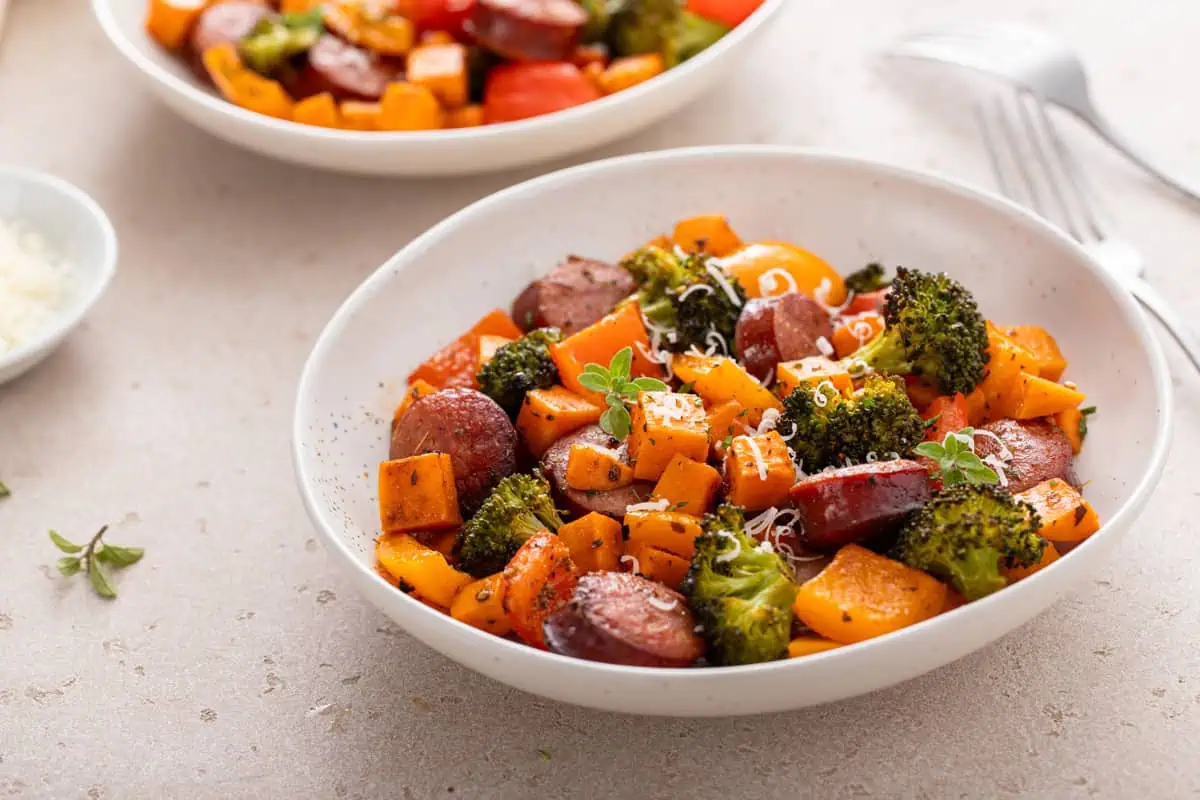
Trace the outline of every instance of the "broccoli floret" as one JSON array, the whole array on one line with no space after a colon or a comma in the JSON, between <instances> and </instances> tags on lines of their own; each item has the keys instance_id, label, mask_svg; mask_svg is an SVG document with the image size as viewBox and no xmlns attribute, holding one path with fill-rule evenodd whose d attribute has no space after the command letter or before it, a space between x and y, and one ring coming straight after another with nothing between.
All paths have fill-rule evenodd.
<instances>
[{"instance_id":1,"label":"broccoli floret","mask_svg":"<svg viewBox=\"0 0 1200 800\"><path fill-rule=\"evenodd\" d=\"M324 32L323 13L319 8L311 12L269 15L260 20L247 36L238 45L239 54L250 69L265 76L274 74L291 59L309 50Z\"/></svg>"},{"instance_id":2,"label":"broccoli floret","mask_svg":"<svg viewBox=\"0 0 1200 800\"><path fill-rule=\"evenodd\" d=\"M726 26L686 10L682 14L677 27L675 51L680 62L688 60L714 44L731 30Z\"/></svg>"},{"instance_id":3,"label":"broccoli floret","mask_svg":"<svg viewBox=\"0 0 1200 800\"><path fill-rule=\"evenodd\" d=\"M744 531L744 519L741 509L725 504L704 518L703 532L696 540L694 554L682 588L697 619L699 631L709 645L707 659L717 665L750 664L780 659L786 656L793 616L792 607L797 588L790 570L779 554L764 549Z\"/></svg>"},{"instance_id":4,"label":"broccoli floret","mask_svg":"<svg viewBox=\"0 0 1200 800\"><path fill-rule=\"evenodd\" d=\"M625 0L612 14L608 29L609 43L615 57L658 52L662 54L668 68L680 62L678 34L683 8L680 0Z\"/></svg>"},{"instance_id":5,"label":"broccoli floret","mask_svg":"<svg viewBox=\"0 0 1200 800\"><path fill-rule=\"evenodd\" d=\"M549 353L549 345L561 341L562 337L558 328L542 328L531 332L514 341L500 347L478 373L477 378L481 391L493 399L513 418L517 415L527 392L534 389L550 387L558 381L559 373Z\"/></svg>"},{"instance_id":6,"label":"broccoli floret","mask_svg":"<svg viewBox=\"0 0 1200 800\"><path fill-rule=\"evenodd\" d=\"M874 292L888 287L892 284L887 278L883 267L878 263L871 263L866 266L846 276L844 282L846 289L856 295Z\"/></svg>"},{"instance_id":7,"label":"broccoli floret","mask_svg":"<svg viewBox=\"0 0 1200 800\"><path fill-rule=\"evenodd\" d=\"M848 460L854 463L868 461L871 455L882 458L891 453L907 456L924 437L925 424L903 388L894 380L871 374L865 380L862 388L846 398L828 381L814 386L802 383L783 400L784 410L776 428L790 437L789 442L806 471L810 472L832 466L841 466ZM790 433L794 423L796 432Z\"/></svg>"},{"instance_id":8,"label":"broccoli floret","mask_svg":"<svg viewBox=\"0 0 1200 800\"><path fill-rule=\"evenodd\" d=\"M959 484L941 491L901 529L893 554L898 560L950 583L969 600L977 599L1005 587L1007 582L1000 571L1001 566L1032 566L1040 561L1046 541L1038 535L1040 520L1035 508L992 485Z\"/></svg>"},{"instance_id":9,"label":"broccoli floret","mask_svg":"<svg viewBox=\"0 0 1200 800\"><path fill-rule=\"evenodd\" d=\"M651 246L640 249L620 263L633 276L639 287L637 297L642 313L651 323L671 329L674 333L666 335L661 345L672 352L683 352L694 346L703 351L714 343L714 331L728 347L733 344L738 319L747 297L738 280L721 272L708 255L694 254L681 258L659 247ZM722 283L730 287L738 299L735 303ZM713 276L716 271L722 280Z\"/></svg>"},{"instance_id":10,"label":"broccoli floret","mask_svg":"<svg viewBox=\"0 0 1200 800\"><path fill-rule=\"evenodd\" d=\"M853 372L864 364L877 371L891 374L920 376L932 383L944 394L970 393L982 379L988 358L986 325L973 297L964 287L944 274L932 274L900 267L891 285L884 312L885 332L842 362Z\"/></svg>"},{"instance_id":11,"label":"broccoli floret","mask_svg":"<svg viewBox=\"0 0 1200 800\"><path fill-rule=\"evenodd\" d=\"M563 522L553 502L549 482L539 474L514 474L502 479L483 503L478 511L460 530L457 543L460 551L460 568L477 577L485 577L501 570L528 539L541 530L556 532Z\"/></svg>"}]
</instances>

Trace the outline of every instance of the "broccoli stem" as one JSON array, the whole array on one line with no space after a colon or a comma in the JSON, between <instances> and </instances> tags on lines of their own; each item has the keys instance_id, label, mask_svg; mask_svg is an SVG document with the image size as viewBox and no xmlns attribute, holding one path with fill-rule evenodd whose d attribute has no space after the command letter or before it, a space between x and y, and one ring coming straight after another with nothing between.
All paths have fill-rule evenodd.
<instances>
[{"instance_id":1,"label":"broccoli stem","mask_svg":"<svg viewBox=\"0 0 1200 800\"><path fill-rule=\"evenodd\" d=\"M999 567L1001 555L999 551L991 548L971 548L951 568L953 583L968 601L976 600L1005 587L1008 583L999 571Z\"/></svg>"},{"instance_id":2,"label":"broccoli stem","mask_svg":"<svg viewBox=\"0 0 1200 800\"><path fill-rule=\"evenodd\" d=\"M908 374L912 372L913 365L899 335L889 329L843 360L843 364L852 367L855 362L863 362L878 372L902 374Z\"/></svg>"}]
</instances>

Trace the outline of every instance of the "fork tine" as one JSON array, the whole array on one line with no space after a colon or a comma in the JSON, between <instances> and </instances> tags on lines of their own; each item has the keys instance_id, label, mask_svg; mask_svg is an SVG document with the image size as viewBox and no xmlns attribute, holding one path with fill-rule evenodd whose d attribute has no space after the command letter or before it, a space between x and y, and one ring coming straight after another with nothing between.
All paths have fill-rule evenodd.
<instances>
[{"instance_id":1,"label":"fork tine","mask_svg":"<svg viewBox=\"0 0 1200 800\"><path fill-rule=\"evenodd\" d=\"M1084 241L1085 231L1076 225L1075 215L1063 189L1065 171L1060 154L1050 141L1052 125L1039 98L1028 92L1022 91L1017 93L1015 105L1020 122L1028 138L1033 155L1040 164L1048 192L1053 199L1061 218L1061 225L1075 240ZM1080 197L1076 187L1072 185L1077 205L1086 205ZM1031 107L1032 105L1040 112L1036 122ZM1043 216L1050 216L1042 211Z\"/></svg>"},{"instance_id":2,"label":"fork tine","mask_svg":"<svg viewBox=\"0 0 1200 800\"><path fill-rule=\"evenodd\" d=\"M1057 156L1063 177L1077 199L1077 207L1086 225L1096 240L1105 239L1105 226L1100 219L1103 215L1097 210L1099 205L1096 195L1083 175L1077 161L1066 147L1043 102L1039 99L1034 108L1051 147Z\"/></svg>"},{"instance_id":3,"label":"fork tine","mask_svg":"<svg viewBox=\"0 0 1200 800\"><path fill-rule=\"evenodd\" d=\"M976 123L982 138L993 176L1003 195L1017 201L1017 192L1009 180L1008 175L1003 166L1000 151L1000 146L993 127L989 122L986 113L982 104L976 103L973 107Z\"/></svg>"},{"instance_id":4,"label":"fork tine","mask_svg":"<svg viewBox=\"0 0 1200 800\"><path fill-rule=\"evenodd\" d=\"M1006 112L1005 104L1002 98L996 97L995 108L996 125L1003 139L1011 156L1010 160L1021 179L1029 207L1041 216L1048 217L1048 210L1033 174L1029 169L1025 152L1020 143L1020 138L1010 119L1010 114ZM1009 195L1015 199L1015 195Z\"/></svg>"}]
</instances>

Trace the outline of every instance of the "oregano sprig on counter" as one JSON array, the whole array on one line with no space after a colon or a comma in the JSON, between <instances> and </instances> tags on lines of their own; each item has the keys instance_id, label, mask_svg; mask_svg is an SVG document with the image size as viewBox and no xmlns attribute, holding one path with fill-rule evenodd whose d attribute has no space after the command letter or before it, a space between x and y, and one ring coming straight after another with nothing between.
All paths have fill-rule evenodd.
<instances>
[{"instance_id":1,"label":"oregano sprig on counter","mask_svg":"<svg viewBox=\"0 0 1200 800\"><path fill-rule=\"evenodd\" d=\"M669 388L663 381L646 377L630 378L633 350L627 346L613 356L608 367L595 363L588 363L579 377L579 382L586 388L603 394L608 407L598 422L602 430L619 440L623 440L630 433L631 419L626 404L636 401L638 393L644 391L665 391Z\"/></svg>"},{"instance_id":2,"label":"oregano sprig on counter","mask_svg":"<svg viewBox=\"0 0 1200 800\"><path fill-rule=\"evenodd\" d=\"M118 546L101 541L109 528L105 524L85 546L70 541L52 529L48 534L56 548L67 555L57 561L57 570L66 578L83 571L87 573L93 590L102 598L115 600L117 593L105 569L105 565L117 568L123 568L139 562L144 556L144 548Z\"/></svg>"}]
</instances>

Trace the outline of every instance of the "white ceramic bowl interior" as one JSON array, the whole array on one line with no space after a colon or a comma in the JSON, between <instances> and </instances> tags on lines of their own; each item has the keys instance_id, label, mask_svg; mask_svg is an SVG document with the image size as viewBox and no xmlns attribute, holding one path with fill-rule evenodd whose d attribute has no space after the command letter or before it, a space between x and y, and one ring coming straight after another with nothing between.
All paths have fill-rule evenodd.
<instances>
[{"instance_id":1,"label":"white ceramic bowl interior","mask_svg":"<svg viewBox=\"0 0 1200 800\"><path fill-rule=\"evenodd\" d=\"M56 177L24 170L0 168L0 219L19 223L42 236L50 250L70 267L71 280L65 300L58 310L54 323L31 340L0 356L0 384L16 378L46 358L82 320L90 308L98 301L115 273L117 254L117 239L111 223L99 205L80 189Z\"/></svg>"},{"instance_id":2,"label":"white ceramic bowl interior","mask_svg":"<svg viewBox=\"0 0 1200 800\"><path fill-rule=\"evenodd\" d=\"M294 425L294 457L299 483L312 519L332 552L366 596L413 635L461 664L526 691L587 706L636 713L678 715L725 715L784 710L846 697L894 684L955 660L1022 624L1097 567L1143 506L1164 465L1171 400L1163 357L1136 306L1068 239L1014 205L936 177L844 157L787 149L745 147L661 152L604 161L562 171L500 192L461 211L414 241L364 283L341 308L322 334L302 375ZM821 254L844 272L874 260L948 272L973 289L988 317L1004 323L1043 324L1054 334L1071 362L1068 373L1100 408L1078 466L1090 498L1106 526L1056 565L995 595L887 637L798 660L722 669L660 670L614 666L559 657L482 633L412 600L385 582L373 569L373 541L377 534L376 465L387 456L390 418L410 369L493 307L507 306L519 290L569 252L613 260L688 215L723 211L745 240L786 239Z\"/></svg>"},{"instance_id":3,"label":"white ceramic bowl interior","mask_svg":"<svg viewBox=\"0 0 1200 800\"><path fill-rule=\"evenodd\" d=\"M144 81L170 108L209 133L260 153L294 163L352 173L380 175L432 175L465 174L533 164L599 146L654 123L684 106L733 68L748 51L751 41L784 6L784 0L765 0L760 8L726 37L700 55L646 83L589 104L531 120L472 129L397 133L340 131L285 122L247 111L227 102L197 80L181 59L161 49L142 29L147 0L92 0L93 10L107 36Z\"/></svg>"}]
</instances>

